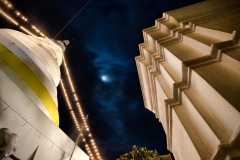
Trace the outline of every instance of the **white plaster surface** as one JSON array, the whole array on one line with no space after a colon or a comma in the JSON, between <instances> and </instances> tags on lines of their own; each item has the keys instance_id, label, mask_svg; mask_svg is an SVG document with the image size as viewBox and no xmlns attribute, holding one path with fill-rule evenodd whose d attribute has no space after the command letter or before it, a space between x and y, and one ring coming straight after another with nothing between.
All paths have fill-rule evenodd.
<instances>
[{"instance_id":1,"label":"white plaster surface","mask_svg":"<svg viewBox=\"0 0 240 160\"><path fill-rule=\"evenodd\" d=\"M40 109L21 89L0 69L0 128L8 128L14 133L18 134L19 138L16 145L18 149L15 155L21 159L27 159L32 156L35 150L37 149L34 159L39 160L61 160L69 156L74 146L74 142L44 114ZM81 149L77 147L75 153L74 151L73 159L78 160L88 160L89 158Z\"/></svg>"}]
</instances>

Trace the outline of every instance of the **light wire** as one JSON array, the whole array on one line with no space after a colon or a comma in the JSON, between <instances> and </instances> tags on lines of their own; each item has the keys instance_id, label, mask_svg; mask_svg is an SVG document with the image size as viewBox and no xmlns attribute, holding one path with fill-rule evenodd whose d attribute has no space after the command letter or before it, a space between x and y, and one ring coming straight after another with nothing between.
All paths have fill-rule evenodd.
<instances>
[{"instance_id":1,"label":"light wire","mask_svg":"<svg viewBox=\"0 0 240 160\"><path fill-rule=\"evenodd\" d=\"M75 18L87 5L92 1L90 0L80 9L70 21L58 32L53 39L54 39L67 27Z\"/></svg>"}]
</instances>

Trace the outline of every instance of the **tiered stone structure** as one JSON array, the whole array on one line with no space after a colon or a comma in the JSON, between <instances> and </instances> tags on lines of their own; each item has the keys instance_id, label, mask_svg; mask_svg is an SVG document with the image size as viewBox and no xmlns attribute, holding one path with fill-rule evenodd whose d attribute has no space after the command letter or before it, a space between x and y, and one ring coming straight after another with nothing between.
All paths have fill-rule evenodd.
<instances>
[{"instance_id":1,"label":"tiered stone structure","mask_svg":"<svg viewBox=\"0 0 240 160\"><path fill-rule=\"evenodd\" d=\"M75 144L58 126L59 122L59 118L57 104L57 92L56 88L60 80L60 66L62 62L64 47L53 41L43 38L30 36L14 30L6 29L0 29L0 128L8 128L12 132L18 134L18 139L16 143L17 150L15 156L23 160L69 160ZM78 147L76 147L73 155L72 160L89 160L89 157Z\"/></svg>"},{"instance_id":2,"label":"tiered stone structure","mask_svg":"<svg viewBox=\"0 0 240 160\"><path fill-rule=\"evenodd\" d=\"M195 160L199 159L206 160L212 159L221 160L240 158L240 40L240 0L209 0L168 12L163 13L163 17L155 21L155 25L143 30L144 43L139 44L140 56L136 56L136 61L145 107L154 113L162 124L166 134L167 140L167 147L173 153L176 160Z\"/></svg>"}]
</instances>

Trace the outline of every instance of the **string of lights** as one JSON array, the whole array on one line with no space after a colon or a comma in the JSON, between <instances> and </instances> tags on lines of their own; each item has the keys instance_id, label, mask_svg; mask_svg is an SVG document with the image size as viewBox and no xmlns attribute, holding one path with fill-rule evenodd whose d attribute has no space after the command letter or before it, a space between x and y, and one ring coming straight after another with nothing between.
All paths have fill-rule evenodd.
<instances>
[{"instance_id":1,"label":"string of lights","mask_svg":"<svg viewBox=\"0 0 240 160\"><path fill-rule=\"evenodd\" d=\"M77 117L73 110L71 103L69 99L69 97L66 91L65 86L63 82L63 80L61 80L60 83L61 88L64 94L65 99L67 103L68 108L70 112L72 118L77 129L80 133L81 138L82 136L82 140L85 144L85 147L88 155L89 155L92 160L96 159L93 156L91 149L90 149L88 144L87 144L85 136L82 134L82 130L80 129L80 125L77 119ZM82 127L84 130L85 125L84 127Z\"/></svg>"},{"instance_id":2,"label":"string of lights","mask_svg":"<svg viewBox=\"0 0 240 160\"><path fill-rule=\"evenodd\" d=\"M1 9L0 10L0 14L4 16L3 17L7 19L9 21L13 23L14 25L19 26L19 28L30 35L35 36L37 35L35 35L28 30L24 27L19 25L20 24L5 12Z\"/></svg>"},{"instance_id":3,"label":"string of lights","mask_svg":"<svg viewBox=\"0 0 240 160\"><path fill-rule=\"evenodd\" d=\"M20 30L21 29L30 35L35 36L37 35L35 35L28 30L22 26L20 26Z\"/></svg>"},{"instance_id":4,"label":"string of lights","mask_svg":"<svg viewBox=\"0 0 240 160\"><path fill-rule=\"evenodd\" d=\"M1 9L0 10L0 14L4 16L3 17L10 21L11 22L15 25L18 26L19 24L19 23L6 13Z\"/></svg>"},{"instance_id":5,"label":"string of lights","mask_svg":"<svg viewBox=\"0 0 240 160\"><path fill-rule=\"evenodd\" d=\"M65 71L67 76L68 84L70 86L71 94L73 94L74 102L74 106L71 104L68 92L66 90L63 80L60 81L60 86L63 92L67 105L69 111L72 119L73 119L74 124L79 133L82 138L82 140L85 144L84 146L91 160L102 160L97 146L94 140L90 131L90 128L88 124L79 99L77 93L76 95L76 90L74 86L73 81L70 74L67 63L66 62L64 56L63 58L63 67ZM10 2L6 0L1 0L7 9L9 9L13 11L15 15L25 23L29 25L31 29L39 35L48 39L48 37L43 34L38 28L31 24L28 20L20 11L16 10ZM33 36L37 36L30 31L30 30L25 27L24 28L22 23L20 26L20 22L15 19L9 15L0 8L0 15L2 15L5 19L9 21L13 24L17 26L26 33ZM81 119L83 126L81 131L80 125L80 121L77 117L77 113ZM85 137L83 131L87 132L87 137ZM76 114L75 110L79 111L77 112Z\"/></svg>"},{"instance_id":6,"label":"string of lights","mask_svg":"<svg viewBox=\"0 0 240 160\"><path fill-rule=\"evenodd\" d=\"M5 6L8 9L14 12L17 17L18 18L22 20L25 24L31 25L28 20L25 16L21 14L22 13L14 8L14 7L9 1L5 0L1 0L1 1ZM19 28L28 34L32 35L33 36L37 36L31 32L31 31L20 25L18 24L21 22L18 22L5 12L4 13L3 9L0 9L0 14L4 15L2 16L4 17L12 23L17 26L19 26ZM34 31L39 35L46 38L48 37L46 36L41 32L40 31L38 28L32 25L32 27L31 27L33 31Z\"/></svg>"},{"instance_id":7,"label":"string of lights","mask_svg":"<svg viewBox=\"0 0 240 160\"><path fill-rule=\"evenodd\" d=\"M74 112L71 104L67 93L65 87L65 86L62 80L60 82L60 86L63 92L63 94L67 103L67 106L70 112L72 118L78 131L80 132L80 126L77 120L77 117Z\"/></svg>"},{"instance_id":8,"label":"string of lights","mask_svg":"<svg viewBox=\"0 0 240 160\"><path fill-rule=\"evenodd\" d=\"M88 125L84 114L82 109L78 98L75 92L75 87L74 89L73 83L71 79L69 71L64 57L63 60L63 65L68 78L69 84L72 91L73 92L74 92L73 96L75 101L80 115L82 120L84 123L84 127L88 133L88 137L90 138L90 142L96 157L97 157L98 160L101 160L101 158L96 145L92 137L92 135L90 132L89 126ZM64 94L64 96L66 100L68 107L68 108L71 112L72 119L73 119L77 128L79 132L81 132L79 124L76 120L77 119L75 114L72 109L73 109L71 104L67 93L64 84L62 80L61 80L60 84ZM82 133L80 133L81 137L82 137L82 141L86 143L85 146L87 152L91 159L93 160L95 159L93 154L88 144L87 143L86 139Z\"/></svg>"},{"instance_id":9,"label":"string of lights","mask_svg":"<svg viewBox=\"0 0 240 160\"><path fill-rule=\"evenodd\" d=\"M75 90L72 80L68 67L67 63L66 62L64 57L63 60L63 67L66 73L68 81L69 86L70 84L71 91L73 95L78 111L78 114L79 112L81 118L84 123L84 126L87 132L88 132L89 140L90 138L90 143L93 149L94 153L94 155L98 158L96 159L100 160L102 159L99 152L96 144L94 140L90 131L89 125L88 125L83 112L82 107L75 91ZM93 157L94 157L92 153L92 158L90 159L94 159ZM83 141L86 141L84 138ZM89 156L91 157L90 154ZM90 152L90 149L89 150Z\"/></svg>"}]
</instances>

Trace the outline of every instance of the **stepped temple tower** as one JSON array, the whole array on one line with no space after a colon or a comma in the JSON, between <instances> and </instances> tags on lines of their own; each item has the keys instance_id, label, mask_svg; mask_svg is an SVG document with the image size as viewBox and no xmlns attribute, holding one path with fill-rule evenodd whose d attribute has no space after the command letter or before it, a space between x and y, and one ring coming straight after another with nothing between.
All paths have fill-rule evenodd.
<instances>
[{"instance_id":1,"label":"stepped temple tower","mask_svg":"<svg viewBox=\"0 0 240 160\"><path fill-rule=\"evenodd\" d=\"M167 147L173 153L176 160L208 160L212 159L217 160L240 159L240 0L209 0L164 13L163 16L155 21L155 25L143 30L144 43L139 44L140 55L136 57L136 61L145 107L154 113L162 124L166 134L167 140Z\"/></svg>"}]
</instances>

